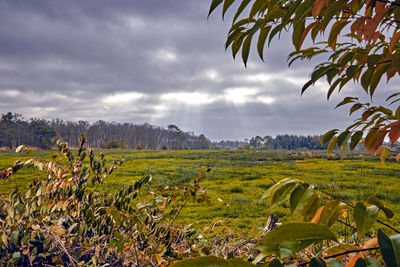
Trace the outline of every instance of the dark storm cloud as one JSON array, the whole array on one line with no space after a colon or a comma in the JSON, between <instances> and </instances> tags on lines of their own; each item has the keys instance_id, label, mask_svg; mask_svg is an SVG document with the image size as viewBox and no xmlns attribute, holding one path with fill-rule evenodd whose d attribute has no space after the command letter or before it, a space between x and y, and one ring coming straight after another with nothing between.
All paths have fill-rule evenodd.
<instances>
[{"instance_id":1,"label":"dark storm cloud","mask_svg":"<svg viewBox=\"0 0 400 267\"><path fill-rule=\"evenodd\" d=\"M0 97L0 109L2 113L9 111L21 113L26 117L60 118L66 120L90 120L128 121L138 123L148 122L163 126L173 123L186 130L205 134L214 140L223 139L241 139L259 134L264 135L273 135L281 133L318 134L334 127L343 127L349 120L345 115L345 110L333 111L334 105L339 98L335 96L332 102L325 102L326 85L319 83L300 98L300 90L314 64L301 61L288 70L286 59L291 47L289 38L283 34L280 41L275 40L265 52L266 63L262 63L255 53L251 54L247 70L240 60L233 61L229 51L224 52L224 42L230 21L222 22L219 11L206 20L210 1L166 0L118 0L114 1L104 0L44 0L38 1L18 0L0 1ZM349 88L349 93L358 88Z\"/></svg>"}]
</instances>

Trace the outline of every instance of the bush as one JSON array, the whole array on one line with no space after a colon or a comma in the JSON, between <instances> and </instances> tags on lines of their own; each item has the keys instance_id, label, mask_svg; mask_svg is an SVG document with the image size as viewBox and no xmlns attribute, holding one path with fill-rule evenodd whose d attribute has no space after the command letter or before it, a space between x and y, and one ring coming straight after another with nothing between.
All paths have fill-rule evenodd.
<instances>
[{"instance_id":1,"label":"bush","mask_svg":"<svg viewBox=\"0 0 400 267\"><path fill-rule=\"evenodd\" d=\"M173 223L189 199L199 202L208 200L199 183L201 173L193 180L193 184L180 187L161 186L148 194L141 193L151 181L151 176L146 176L116 193L101 193L97 190L102 186L104 181L123 161L115 161L107 166L104 153L98 157L91 151L86 151L85 138L82 134L79 150L74 154L65 142L57 141L59 153L46 160L36 158L25 161L17 161L15 165L0 173L0 179L10 181L15 173L22 168L35 168L47 173L48 178L34 181L26 192L15 190L7 197L1 195L0 214L0 265L12 264L25 266L62 265L66 266L107 264L115 266L129 265L152 266L163 264L168 264L171 260L197 254L190 249L197 237L196 231L189 226L180 226ZM145 194L145 199L141 198Z\"/></svg>"}]
</instances>

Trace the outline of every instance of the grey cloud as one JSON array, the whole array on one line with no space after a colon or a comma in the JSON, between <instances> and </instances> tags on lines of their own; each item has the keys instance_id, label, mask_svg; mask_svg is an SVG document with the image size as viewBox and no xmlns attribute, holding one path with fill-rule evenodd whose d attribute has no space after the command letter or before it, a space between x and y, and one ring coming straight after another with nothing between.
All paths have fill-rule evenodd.
<instances>
[{"instance_id":1,"label":"grey cloud","mask_svg":"<svg viewBox=\"0 0 400 267\"><path fill-rule=\"evenodd\" d=\"M241 139L259 134L297 133L302 134L321 133L331 128L343 127L349 120L344 109L333 111L334 105L340 98L335 95L328 103L324 92L317 88L311 88L300 98L300 91L303 80L307 78L313 67L313 62L297 62L288 70L286 58L291 48L290 38L284 34L279 41L275 40L265 51L265 63L261 62L253 48L247 70L240 59L233 60L229 50L224 53L224 42L230 24L229 20L222 22L219 11L206 20L210 1L164 0L122 0L116 1L102 0L72 1L52 0L33 1L19 0L0 0L0 113L11 111L21 113L26 117L37 116L70 120L90 120L129 121L137 123L147 122L162 125L173 123L186 130L205 134L214 140L223 139ZM161 98L165 93L199 93L210 98L210 102L193 105L180 101ZM227 90L234 88L254 88L258 90L245 102L235 104L225 98ZM132 92L140 93L144 96L136 100L110 104L103 102L108 97ZM275 100L267 105L254 100L258 97L270 97ZM359 92L358 86L344 89L346 93ZM264 74L271 77L265 80L254 78ZM377 91L377 98L384 94Z\"/></svg>"}]
</instances>

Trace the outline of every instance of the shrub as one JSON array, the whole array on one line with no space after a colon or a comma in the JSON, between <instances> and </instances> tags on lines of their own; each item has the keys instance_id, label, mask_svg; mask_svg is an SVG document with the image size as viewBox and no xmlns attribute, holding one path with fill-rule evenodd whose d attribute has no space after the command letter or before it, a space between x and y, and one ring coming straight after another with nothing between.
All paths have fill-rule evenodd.
<instances>
[{"instance_id":1,"label":"shrub","mask_svg":"<svg viewBox=\"0 0 400 267\"><path fill-rule=\"evenodd\" d=\"M196 231L189 226L178 226L173 223L187 202L191 199L197 202L208 201L204 191L199 184L201 173L193 179L193 184L176 187L161 186L150 192L144 192L147 184L151 182L151 176L146 176L116 193L98 192L104 181L123 161L115 161L108 166L103 153L97 158L93 151L87 151L85 145L85 136L82 134L79 150L74 154L64 142L57 140L58 153L45 160L36 158L25 161L17 161L15 165L0 173L0 179L10 181L15 173L22 168L36 168L47 174L47 179L36 179L25 193L15 189L8 197L1 196L0 209L0 265L13 264L27 266L62 265L66 266L107 264L115 266L136 264L142 266L167 264L172 259L182 258L189 255L197 255L189 247L195 243Z\"/></svg>"}]
</instances>

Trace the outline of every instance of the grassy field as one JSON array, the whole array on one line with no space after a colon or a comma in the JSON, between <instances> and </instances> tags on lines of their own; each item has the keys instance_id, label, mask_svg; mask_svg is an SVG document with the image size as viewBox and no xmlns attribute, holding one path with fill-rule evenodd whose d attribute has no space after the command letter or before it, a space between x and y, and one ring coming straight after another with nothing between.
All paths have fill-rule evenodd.
<instances>
[{"instance_id":1,"label":"grassy field","mask_svg":"<svg viewBox=\"0 0 400 267\"><path fill-rule=\"evenodd\" d=\"M276 214L284 220L288 218L289 212L287 208L280 207L269 210L260 198L273 183L287 177L297 178L303 180L308 179L319 188L344 200L354 203L358 200L364 200L370 195L375 195L392 208L396 215L389 222L393 225L400 225L400 165L390 158L384 165L378 159L356 153L335 152L328 157L324 151L317 152L303 151L153 151L134 151L112 150L106 152L109 159L119 159L123 158L127 161L109 177L103 190L116 190L146 175L151 174L153 178L153 186L160 184L178 185L190 182L197 173L205 168L210 168L211 172L206 172L202 185L206 188L211 199L211 205L201 204L188 204L178 222L185 223L195 223L206 235L212 233L228 234L233 231L242 236L253 236L271 212ZM43 174L39 172L30 170L24 170L16 176L10 184L0 182L0 193L5 194L15 187L24 188L36 177L43 178ZM11 152L0 151L0 170L10 166L19 158L45 157L55 152L48 151L34 152L28 156L24 156Z\"/></svg>"}]
</instances>

